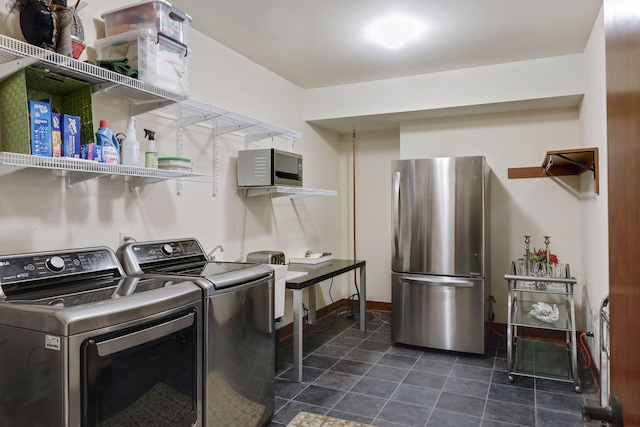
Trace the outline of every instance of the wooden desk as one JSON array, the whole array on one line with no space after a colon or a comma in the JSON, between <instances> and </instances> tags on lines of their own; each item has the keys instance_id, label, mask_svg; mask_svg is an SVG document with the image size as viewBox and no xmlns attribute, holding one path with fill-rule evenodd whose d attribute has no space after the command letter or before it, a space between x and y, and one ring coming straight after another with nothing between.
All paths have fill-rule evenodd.
<instances>
[{"instance_id":1,"label":"wooden desk","mask_svg":"<svg viewBox=\"0 0 640 427\"><path fill-rule=\"evenodd\" d=\"M366 331L366 269L364 260L355 260L335 259L329 262L317 265L297 264L288 264L288 271L304 272L308 274L285 281L287 289L293 291L293 338L294 360L294 381L298 382L302 381L303 334L303 307L302 292L306 288L339 275L355 270L360 269L359 305L360 311L360 331ZM309 324L314 324L316 315L315 292L312 288L309 294L309 311L308 320Z\"/></svg>"}]
</instances>

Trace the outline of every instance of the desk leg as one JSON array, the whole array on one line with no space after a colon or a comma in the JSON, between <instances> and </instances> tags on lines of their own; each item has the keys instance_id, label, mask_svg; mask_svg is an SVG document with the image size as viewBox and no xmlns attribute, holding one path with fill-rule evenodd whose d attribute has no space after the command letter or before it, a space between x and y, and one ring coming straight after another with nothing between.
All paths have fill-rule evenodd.
<instances>
[{"instance_id":1,"label":"desk leg","mask_svg":"<svg viewBox=\"0 0 640 427\"><path fill-rule=\"evenodd\" d=\"M292 289L293 295L293 337L294 381L301 382L302 378L302 360L303 348L302 344L303 324L303 318L302 314L303 310L302 293L302 289Z\"/></svg>"},{"instance_id":2,"label":"desk leg","mask_svg":"<svg viewBox=\"0 0 640 427\"><path fill-rule=\"evenodd\" d=\"M316 300L315 285L309 287L309 303L308 324L312 325L316 324Z\"/></svg>"},{"instance_id":3,"label":"desk leg","mask_svg":"<svg viewBox=\"0 0 640 427\"><path fill-rule=\"evenodd\" d=\"M364 265L360 267L360 296L359 300L360 314L360 329L362 332L366 331L366 276L365 267Z\"/></svg>"}]
</instances>

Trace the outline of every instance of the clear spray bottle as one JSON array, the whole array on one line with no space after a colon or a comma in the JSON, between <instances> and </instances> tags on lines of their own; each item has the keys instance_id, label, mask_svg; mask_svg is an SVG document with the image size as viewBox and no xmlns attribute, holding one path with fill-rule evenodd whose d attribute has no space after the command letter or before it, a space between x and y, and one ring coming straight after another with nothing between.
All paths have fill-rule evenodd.
<instances>
[{"instance_id":1,"label":"clear spray bottle","mask_svg":"<svg viewBox=\"0 0 640 427\"><path fill-rule=\"evenodd\" d=\"M140 166L140 162L141 158L140 153L140 144L136 137L135 132L135 117L131 117L129 120L128 127L126 134L126 138L121 142L122 150L122 157L121 162L123 165L136 166Z\"/></svg>"}]
</instances>

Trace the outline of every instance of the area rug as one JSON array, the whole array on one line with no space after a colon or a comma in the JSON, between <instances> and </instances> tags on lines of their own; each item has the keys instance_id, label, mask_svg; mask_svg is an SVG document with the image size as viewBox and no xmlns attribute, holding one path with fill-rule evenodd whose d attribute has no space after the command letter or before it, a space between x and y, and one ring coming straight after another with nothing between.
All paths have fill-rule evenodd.
<instances>
[{"instance_id":1,"label":"area rug","mask_svg":"<svg viewBox=\"0 0 640 427\"><path fill-rule=\"evenodd\" d=\"M294 419L286 427L375 427L371 425L332 417L324 415L315 414L302 411L298 413Z\"/></svg>"}]
</instances>

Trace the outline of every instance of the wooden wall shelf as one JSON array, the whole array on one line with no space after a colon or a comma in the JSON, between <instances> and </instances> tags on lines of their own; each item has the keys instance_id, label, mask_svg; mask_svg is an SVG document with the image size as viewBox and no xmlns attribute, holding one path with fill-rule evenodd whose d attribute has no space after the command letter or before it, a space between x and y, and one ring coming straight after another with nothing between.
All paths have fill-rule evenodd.
<instances>
[{"instance_id":1,"label":"wooden wall shelf","mask_svg":"<svg viewBox=\"0 0 640 427\"><path fill-rule=\"evenodd\" d=\"M534 167L508 168L508 179L527 178L556 177L560 176L577 175L587 171L592 171L594 179L594 190L596 194L599 194L598 148L593 147L589 148L582 148L548 151L541 166Z\"/></svg>"}]
</instances>

